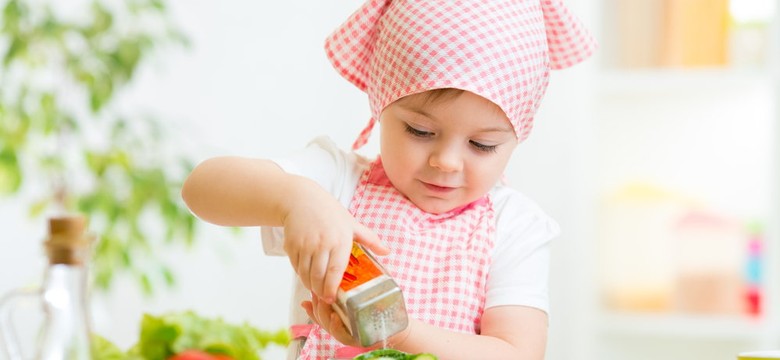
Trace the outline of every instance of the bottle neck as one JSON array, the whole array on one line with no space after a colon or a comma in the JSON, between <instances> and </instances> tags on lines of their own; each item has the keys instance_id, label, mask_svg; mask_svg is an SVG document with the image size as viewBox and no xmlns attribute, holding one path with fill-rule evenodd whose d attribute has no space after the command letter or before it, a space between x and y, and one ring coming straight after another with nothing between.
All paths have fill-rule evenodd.
<instances>
[{"instance_id":1,"label":"bottle neck","mask_svg":"<svg viewBox=\"0 0 780 360\"><path fill-rule=\"evenodd\" d=\"M86 280L86 268L81 265L59 264L51 264L47 271L44 289L44 300L51 310L64 309L71 309L75 308L80 309L85 307L87 278Z\"/></svg>"},{"instance_id":2,"label":"bottle neck","mask_svg":"<svg viewBox=\"0 0 780 360\"><path fill-rule=\"evenodd\" d=\"M35 360L59 360L63 359L76 360L87 360L92 359L90 342L91 326L88 306L86 269L83 265L61 264L50 264L47 272L42 296L46 315L46 322L44 331Z\"/></svg>"}]
</instances>

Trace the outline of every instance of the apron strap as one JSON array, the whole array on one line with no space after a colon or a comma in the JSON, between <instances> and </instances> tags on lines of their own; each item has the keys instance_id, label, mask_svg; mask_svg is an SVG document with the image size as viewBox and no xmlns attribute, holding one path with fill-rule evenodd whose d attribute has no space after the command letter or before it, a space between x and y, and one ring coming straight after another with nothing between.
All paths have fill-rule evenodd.
<instances>
[{"instance_id":1,"label":"apron strap","mask_svg":"<svg viewBox=\"0 0 780 360\"><path fill-rule=\"evenodd\" d=\"M304 338L308 337L309 334L313 328L314 324L298 324L290 326L290 331L292 335L292 337L296 339L299 338Z\"/></svg>"},{"instance_id":2,"label":"apron strap","mask_svg":"<svg viewBox=\"0 0 780 360\"><path fill-rule=\"evenodd\" d=\"M361 354L371 351L372 349L368 348L354 347L347 346L343 346L336 349L335 354L335 358L341 359L343 358L347 359L351 359Z\"/></svg>"},{"instance_id":3,"label":"apron strap","mask_svg":"<svg viewBox=\"0 0 780 360\"><path fill-rule=\"evenodd\" d=\"M373 350L370 348L366 348L346 346L341 346L336 349L334 356L336 358L353 358L360 354ZM315 326L312 324L298 324L290 326L290 331L294 339L303 339L307 338Z\"/></svg>"}]
</instances>

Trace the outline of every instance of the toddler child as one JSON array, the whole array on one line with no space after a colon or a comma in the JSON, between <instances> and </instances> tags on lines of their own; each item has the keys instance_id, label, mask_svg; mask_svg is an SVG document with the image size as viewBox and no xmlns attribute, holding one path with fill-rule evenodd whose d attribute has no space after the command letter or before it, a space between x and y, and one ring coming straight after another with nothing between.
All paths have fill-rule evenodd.
<instances>
[{"instance_id":1,"label":"toddler child","mask_svg":"<svg viewBox=\"0 0 780 360\"><path fill-rule=\"evenodd\" d=\"M559 0L368 0L326 39L326 52L336 71L368 95L372 118L352 148L363 146L376 122L380 123L380 155L372 160L341 149L326 138L317 138L299 154L274 160L222 157L206 160L195 168L184 184L183 198L195 214L206 221L229 226L262 226L265 253L287 256L298 277L295 299L300 299L294 334L305 340L292 349L294 359L324 359L353 356L361 351L331 307L354 240L372 251L402 289L410 319L409 327L388 339L389 346L411 353L430 352L444 359L543 359L546 344L548 300L547 295L548 243L558 232L558 225L526 197L500 182L514 148L530 134L532 121L548 83L549 71L579 63L591 54L596 45L582 25Z\"/></svg>"}]
</instances>

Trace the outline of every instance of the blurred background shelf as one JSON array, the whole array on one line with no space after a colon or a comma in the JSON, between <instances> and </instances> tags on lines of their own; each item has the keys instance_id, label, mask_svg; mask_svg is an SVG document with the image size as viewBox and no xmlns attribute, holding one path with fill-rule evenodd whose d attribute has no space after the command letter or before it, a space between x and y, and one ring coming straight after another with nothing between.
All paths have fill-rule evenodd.
<instances>
[{"instance_id":1,"label":"blurred background shelf","mask_svg":"<svg viewBox=\"0 0 780 360\"><path fill-rule=\"evenodd\" d=\"M601 45L592 78L593 88L583 107L592 117L579 142L592 145L591 153L573 155L588 161L590 167L582 172L587 189L580 196L593 227L583 226L594 260L581 262L594 276L587 301L593 314L586 319L597 329L582 348L587 359L685 359L732 360L739 351L780 347L780 214L780 80L780 17L775 0L581 0L579 4L592 13ZM749 292L760 291L760 309L753 308L744 300Z\"/></svg>"},{"instance_id":2,"label":"blurred background shelf","mask_svg":"<svg viewBox=\"0 0 780 360\"><path fill-rule=\"evenodd\" d=\"M723 340L735 340L752 341L765 335L774 330L768 320L763 318L754 318L743 316L716 316L681 314L650 314L606 312L600 316L602 322L601 329L606 333L640 336L666 336L682 339L686 338L710 340L714 341Z\"/></svg>"},{"instance_id":3,"label":"blurred background shelf","mask_svg":"<svg viewBox=\"0 0 780 360\"><path fill-rule=\"evenodd\" d=\"M691 91L724 91L735 88L760 86L769 87L776 86L780 79L778 75L770 74L767 70L743 69L705 68L707 69L606 69L601 71L598 80L598 91L600 96L633 93L687 93L694 95Z\"/></svg>"}]
</instances>

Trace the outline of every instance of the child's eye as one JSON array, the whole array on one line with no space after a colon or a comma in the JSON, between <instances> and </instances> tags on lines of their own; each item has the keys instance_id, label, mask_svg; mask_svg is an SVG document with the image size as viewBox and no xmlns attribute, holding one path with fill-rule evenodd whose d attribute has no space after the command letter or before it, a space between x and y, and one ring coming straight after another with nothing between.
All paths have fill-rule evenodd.
<instances>
[{"instance_id":1,"label":"child's eye","mask_svg":"<svg viewBox=\"0 0 780 360\"><path fill-rule=\"evenodd\" d=\"M419 137L429 137L433 135L433 133L431 132L420 130L413 127L407 124L406 123L405 128L406 132L414 136Z\"/></svg>"},{"instance_id":2,"label":"child's eye","mask_svg":"<svg viewBox=\"0 0 780 360\"><path fill-rule=\"evenodd\" d=\"M489 153L496 152L497 146L498 145L486 145L472 140L470 143L473 146L479 151Z\"/></svg>"}]
</instances>

